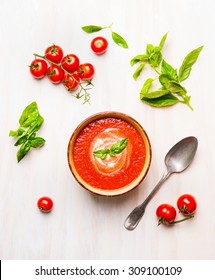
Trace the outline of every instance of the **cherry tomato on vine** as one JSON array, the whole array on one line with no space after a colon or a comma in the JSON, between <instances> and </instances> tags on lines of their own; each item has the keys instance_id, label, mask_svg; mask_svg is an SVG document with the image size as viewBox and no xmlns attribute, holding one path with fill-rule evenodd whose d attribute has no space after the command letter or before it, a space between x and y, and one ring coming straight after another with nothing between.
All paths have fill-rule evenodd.
<instances>
[{"instance_id":1,"label":"cherry tomato on vine","mask_svg":"<svg viewBox=\"0 0 215 280\"><path fill-rule=\"evenodd\" d=\"M30 72L34 78L39 79L41 79L46 75L48 66L47 65L46 61L42 59L37 59L33 60L30 66Z\"/></svg>"},{"instance_id":2,"label":"cherry tomato on vine","mask_svg":"<svg viewBox=\"0 0 215 280\"><path fill-rule=\"evenodd\" d=\"M185 215L193 214L195 211L197 207L197 203L195 199L192 195L188 194L185 194L179 197L177 202L177 206L180 212Z\"/></svg>"},{"instance_id":3,"label":"cherry tomato on vine","mask_svg":"<svg viewBox=\"0 0 215 280\"><path fill-rule=\"evenodd\" d=\"M65 73L62 68L56 65L52 64L48 69L47 72L47 76L53 84L57 84L61 83L64 77Z\"/></svg>"},{"instance_id":4,"label":"cherry tomato on vine","mask_svg":"<svg viewBox=\"0 0 215 280\"><path fill-rule=\"evenodd\" d=\"M162 204L159 206L158 207L156 211L156 214L159 220L159 224L163 223L168 224L174 221L176 217L176 212L175 208L171 205L167 204Z\"/></svg>"},{"instance_id":5,"label":"cherry tomato on vine","mask_svg":"<svg viewBox=\"0 0 215 280\"><path fill-rule=\"evenodd\" d=\"M46 196L43 196L45 197L41 197L37 202L37 204L38 208L42 211L40 212L48 213L52 210L53 206L53 202L52 199Z\"/></svg>"},{"instance_id":6,"label":"cherry tomato on vine","mask_svg":"<svg viewBox=\"0 0 215 280\"><path fill-rule=\"evenodd\" d=\"M95 71L95 70L93 65L89 63L84 63L86 64L80 64L80 65L77 71L78 75L80 78L81 79L87 81L85 80L90 80L94 77Z\"/></svg>"},{"instance_id":7,"label":"cherry tomato on vine","mask_svg":"<svg viewBox=\"0 0 215 280\"><path fill-rule=\"evenodd\" d=\"M102 54L107 51L108 45L108 41L103 37L98 37L94 38L91 42L91 48L94 53L98 55Z\"/></svg>"},{"instance_id":8,"label":"cherry tomato on vine","mask_svg":"<svg viewBox=\"0 0 215 280\"><path fill-rule=\"evenodd\" d=\"M74 73L78 68L80 63L79 59L76 55L72 54L68 54L67 56L63 57L62 61L61 62L62 67L68 72L70 73Z\"/></svg>"},{"instance_id":9,"label":"cherry tomato on vine","mask_svg":"<svg viewBox=\"0 0 215 280\"><path fill-rule=\"evenodd\" d=\"M69 92L77 90L79 86L80 80L80 79L78 75L79 74L74 73L71 75L67 74L64 76L63 83L65 87Z\"/></svg>"},{"instance_id":10,"label":"cherry tomato on vine","mask_svg":"<svg viewBox=\"0 0 215 280\"><path fill-rule=\"evenodd\" d=\"M60 63L61 59L62 61L63 55L63 51L61 47L56 45L51 45L53 46L49 46L45 51L45 57L52 62L56 63Z\"/></svg>"}]
</instances>

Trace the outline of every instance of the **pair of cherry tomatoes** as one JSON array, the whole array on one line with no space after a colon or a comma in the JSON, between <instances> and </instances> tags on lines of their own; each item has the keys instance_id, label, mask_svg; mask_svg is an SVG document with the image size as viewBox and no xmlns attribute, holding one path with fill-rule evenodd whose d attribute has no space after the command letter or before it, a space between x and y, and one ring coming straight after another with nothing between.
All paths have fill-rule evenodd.
<instances>
[{"instance_id":1,"label":"pair of cherry tomatoes","mask_svg":"<svg viewBox=\"0 0 215 280\"><path fill-rule=\"evenodd\" d=\"M184 214L188 218L193 217L194 212L195 212L197 207L197 203L195 199L192 195L188 194L183 194L185 195L180 196L177 201L177 206L179 210L180 213ZM157 208L156 213L156 214L159 220L159 224L163 223L168 224L174 223L176 216L176 208L169 204L162 204Z\"/></svg>"},{"instance_id":2,"label":"pair of cherry tomatoes","mask_svg":"<svg viewBox=\"0 0 215 280\"><path fill-rule=\"evenodd\" d=\"M56 45L52 45L45 50L45 54L46 55L42 56L35 54L35 57L40 57L36 58L32 62L30 66L30 72L35 79L41 79L46 76L49 78L52 83L57 84L62 82L68 91L75 91L79 86L81 80L86 81L90 80L94 77L95 71L94 66L89 63L80 64L79 58L74 54L69 54L63 57L63 51L61 47Z\"/></svg>"}]
</instances>

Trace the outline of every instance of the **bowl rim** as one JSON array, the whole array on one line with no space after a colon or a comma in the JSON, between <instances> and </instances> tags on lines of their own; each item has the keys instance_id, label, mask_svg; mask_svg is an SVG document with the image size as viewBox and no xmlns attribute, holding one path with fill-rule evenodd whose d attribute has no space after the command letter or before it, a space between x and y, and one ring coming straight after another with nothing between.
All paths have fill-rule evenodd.
<instances>
[{"instance_id":1,"label":"bowl rim","mask_svg":"<svg viewBox=\"0 0 215 280\"><path fill-rule=\"evenodd\" d=\"M152 157L152 153L151 144L148 136L145 130L139 122L129 115L116 111L102 111L89 116L79 123L79 124L74 130L69 140L67 148L67 161L71 172L78 183L85 189L91 193L105 197L111 197L120 196L128 193L138 187L143 180L146 176L149 170L151 163ZM71 153L72 155L73 148L75 141L82 130L90 123L94 121L99 119L108 118L108 117L119 118L131 124L139 133L144 142L145 145L147 157L147 161L144 165L143 169L136 179L135 179L130 183L124 187L112 190L105 190L93 187L86 183L80 176L75 168L74 162L71 163L70 158L72 158Z\"/></svg>"}]
</instances>

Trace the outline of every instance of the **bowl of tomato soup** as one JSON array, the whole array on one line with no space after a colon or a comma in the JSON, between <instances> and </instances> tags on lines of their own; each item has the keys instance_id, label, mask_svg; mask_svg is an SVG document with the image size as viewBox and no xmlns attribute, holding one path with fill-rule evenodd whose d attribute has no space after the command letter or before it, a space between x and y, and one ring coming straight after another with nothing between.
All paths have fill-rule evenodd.
<instances>
[{"instance_id":1,"label":"bowl of tomato soup","mask_svg":"<svg viewBox=\"0 0 215 280\"><path fill-rule=\"evenodd\" d=\"M79 124L73 133L69 141L67 153L69 167L72 173L79 184L92 193L104 196L115 196L124 194L130 191L139 185L145 177L149 169L151 162L151 145L148 137L145 131L137 121L131 117L125 114L117 112L102 112L89 117Z\"/></svg>"}]
</instances>

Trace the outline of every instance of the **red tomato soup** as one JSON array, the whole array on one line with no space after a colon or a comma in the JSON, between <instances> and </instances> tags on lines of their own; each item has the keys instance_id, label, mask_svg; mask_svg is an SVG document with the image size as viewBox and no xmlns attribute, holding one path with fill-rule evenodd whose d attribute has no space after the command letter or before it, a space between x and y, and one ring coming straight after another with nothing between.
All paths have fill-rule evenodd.
<instances>
[{"instance_id":1,"label":"red tomato soup","mask_svg":"<svg viewBox=\"0 0 215 280\"><path fill-rule=\"evenodd\" d=\"M124 187L130 183L138 177L144 165L146 156L146 149L142 137L135 127L123 119L112 117L101 118L88 124L79 134L76 139L74 144L73 157L75 168L84 181L95 188L106 190L112 190ZM110 149L112 146L125 138L129 139L124 150L114 156L107 155L105 159L100 158L94 155L94 151Z\"/></svg>"}]
</instances>

